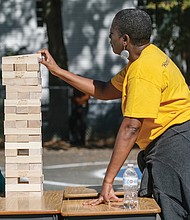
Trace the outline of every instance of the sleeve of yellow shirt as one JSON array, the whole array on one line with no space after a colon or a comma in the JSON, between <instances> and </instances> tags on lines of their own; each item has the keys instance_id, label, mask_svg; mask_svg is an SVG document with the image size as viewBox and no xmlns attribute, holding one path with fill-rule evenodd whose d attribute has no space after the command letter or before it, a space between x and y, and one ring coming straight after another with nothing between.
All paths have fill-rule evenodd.
<instances>
[{"instance_id":1,"label":"sleeve of yellow shirt","mask_svg":"<svg viewBox=\"0 0 190 220\"><path fill-rule=\"evenodd\" d=\"M117 89L122 92L123 87L123 83L126 73L127 70L125 69L129 68L127 66L124 68L111 79L111 82L113 86Z\"/></svg>"}]
</instances>

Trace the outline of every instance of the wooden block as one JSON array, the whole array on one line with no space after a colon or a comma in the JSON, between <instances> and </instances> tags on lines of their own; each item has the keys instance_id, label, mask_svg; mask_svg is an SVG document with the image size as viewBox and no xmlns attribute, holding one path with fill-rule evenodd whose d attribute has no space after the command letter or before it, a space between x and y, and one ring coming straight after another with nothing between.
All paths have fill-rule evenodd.
<instances>
[{"instance_id":1,"label":"wooden block","mask_svg":"<svg viewBox=\"0 0 190 220\"><path fill-rule=\"evenodd\" d=\"M31 135L30 133L29 138L29 142L36 142L34 143L38 142L41 142L42 138L41 135Z\"/></svg>"},{"instance_id":2,"label":"wooden block","mask_svg":"<svg viewBox=\"0 0 190 220\"><path fill-rule=\"evenodd\" d=\"M44 181L44 176L43 175L39 177L29 177L29 183L32 184L42 184Z\"/></svg>"},{"instance_id":3,"label":"wooden block","mask_svg":"<svg viewBox=\"0 0 190 220\"><path fill-rule=\"evenodd\" d=\"M32 198L32 202L34 197L36 201L37 197L38 198L41 200L42 195L43 197L43 191L33 192L21 192L23 191L17 192L11 191L7 191L5 196L9 199L10 197L10 199L15 198L13 199L17 198L15 199L20 198L26 198L28 202L29 197L30 198ZM38 203L37 201L34 205L34 201L32 204L32 208L33 206L34 208L36 203L36 209L34 210L38 210L40 209L39 204L41 204L40 200ZM19 209L16 205L16 208L14 205L14 207L16 211ZM25 200L25 204L26 206L26 202ZM30 203L29 206L27 207L30 207ZM12 211L14 211L13 209Z\"/></svg>"},{"instance_id":4,"label":"wooden block","mask_svg":"<svg viewBox=\"0 0 190 220\"><path fill-rule=\"evenodd\" d=\"M4 128L4 133L5 135L14 134L37 134L35 135L41 134L41 128Z\"/></svg>"},{"instance_id":5,"label":"wooden block","mask_svg":"<svg viewBox=\"0 0 190 220\"><path fill-rule=\"evenodd\" d=\"M29 120L27 121L28 123L27 127L30 128L40 128L41 126L41 121L39 120Z\"/></svg>"},{"instance_id":6,"label":"wooden block","mask_svg":"<svg viewBox=\"0 0 190 220\"><path fill-rule=\"evenodd\" d=\"M6 180L6 184L17 184L18 180L17 177L11 177L4 179Z\"/></svg>"},{"instance_id":7,"label":"wooden block","mask_svg":"<svg viewBox=\"0 0 190 220\"><path fill-rule=\"evenodd\" d=\"M5 149L41 149L42 147L42 142L35 142L19 143L11 143L5 142Z\"/></svg>"},{"instance_id":8,"label":"wooden block","mask_svg":"<svg viewBox=\"0 0 190 220\"><path fill-rule=\"evenodd\" d=\"M41 76L41 75L40 71L31 71L33 72L25 71L3 71L2 74L2 78L31 78L35 77L40 78Z\"/></svg>"},{"instance_id":9,"label":"wooden block","mask_svg":"<svg viewBox=\"0 0 190 220\"><path fill-rule=\"evenodd\" d=\"M5 143L18 143L16 142L23 143L28 143L29 141L29 135L5 135Z\"/></svg>"},{"instance_id":10,"label":"wooden block","mask_svg":"<svg viewBox=\"0 0 190 220\"><path fill-rule=\"evenodd\" d=\"M41 113L41 106L27 106L23 107L17 106L16 109L16 113L19 114L37 114Z\"/></svg>"},{"instance_id":11,"label":"wooden block","mask_svg":"<svg viewBox=\"0 0 190 220\"><path fill-rule=\"evenodd\" d=\"M41 85L33 86L17 86L19 85L15 86L7 85L6 88L6 93L9 92L27 92L25 91L30 92L42 92L42 87Z\"/></svg>"},{"instance_id":12,"label":"wooden block","mask_svg":"<svg viewBox=\"0 0 190 220\"><path fill-rule=\"evenodd\" d=\"M5 114L5 119L6 121L13 120L41 120L42 118L41 112L40 114Z\"/></svg>"},{"instance_id":13,"label":"wooden block","mask_svg":"<svg viewBox=\"0 0 190 220\"><path fill-rule=\"evenodd\" d=\"M17 171L18 170L16 162L14 165L14 163L10 164L11 163L6 163L5 166L5 171L10 170L15 171ZM5 172L5 177L7 177L7 173Z\"/></svg>"},{"instance_id":14,"label":"wooden block","mask_svg":"<svg viewBox=\"0 0 190 220\"><path fill-rule=\"evenodd\" d=\"M17 166L17 169L20 171L25 170L29 170L30 168L30 164L28 163L23 163L19 164L18 162Z\"/></svg>"},{"instance_id":15,"label":"wooden block","mask_svg":"<svg viewBox=\"0 0 190 220\"><path fill-rule=\"evenodd\" d=\"M16 121L4 121L4 128L16 128Z\"/></svg>"},{"instance_id":16,"label":"wooden block","mask_svg":"<svg viewBox=\"0 0 190 220\"><path fill-rule=\"evenodd\" d=\"M27 64L27 71L39 71L40 69L40 65L38 64Z\"/></svg>"},{"instance_id":17,"label":"wooden block","mask_svg":"<svg viewBox=\"0 0 190 220\"><path fill-rule=\"evenodd\" d=\"M26 86L34 86L41 85L41 79L39 78L10 78L12 79L8 78L3 78L2 80L2 84L4 85L8 85L15 86L13 85Z\"/></svg>"},{"instance_id":18,"label":"wooden block","mask_svg":"<svg viewBox=\"0 0 190 220\"><path fill-rule=\"evenodd\" d=\"M7 128L27 128L28 126L28 124L27 120L15 120L13 121L4 121L4 126L5 130Z\"/></svg>"},{"instance_id":19,"label":"wooden block","mask_svg":"<svg viewBox=\"0 0 190 220\"><path fill-rule=\"evenodd\" d=\"M40 113L41 115L41 106L29 106L28 109L28 114L39 114ZM34 118L34 120L35 120L35 119Z\"/></svg>"},{"instance_id":20,"label":"wooden block","mask_svg":"<svg viewBox=\"0 0 190 220\"><path fill-rule=\"evenodd\" d=\"M18 99L30 99L30 92L18 92Z\"/></svg>"},{"instance_id":21,"label":"wooden block","mask_svg":"<svg viewBox=\"0 0 190 220\"><path fill-rule=\"evenodd\" d=\"M35 143L35 146L40 147L38 146L42 146L41 139L42 141L42 139L41 135L5 135L5 146L7 142L9 144L13 143L15 144L19 143L17 144L30 144Z\"/></svg>"},{"instance_id":22,"label":"wooden block","mask_svg":"<svg viewBox=\"0 0 190 220\"><path fill-rule=\"evenodd\" d=\"M14 184L16 185L12 184L6 184L6 191L28 191L26 192L33 191L41 191L42 187L41 188L41 184L24 184L20 183L22 184Z\"/></svg>"},{"instance_id":23,"label":"wooden block","mask_svg":"<svg viewBox=\"0 0 190 220\"><path fill-rule=\"evenodd\" d=\"M14 71L15 69L15 67L13 63L9 64L2 64L2 71Z\"/></svg>"},{"instance_id":24,"label":"wooden block","mask_svg":"<svg viewBox=\"0 0 190 220\"><path fill-rule=\"evenodd\" d=\"M6 178L17 177L23 177L27 178L34 177L38 177L38 178L42 176L42 168L38 170L17 170L7 169L6 172Z\"/></svg>"},{"instance_id":25,"label":"wooden block","mask_svg":"<svg viewBox=\"0 0 190 220\"><path fill-rule=\"evenodd\" d=\"M42 169L42 164L38 163L40 164L36 163L33 163L29 164L30 169L29 167L29 169L33 171L41 171Z\"/></svg>"},{"instance_id":26,"label":"wooden block","mask_svg":"<svg viewBox=\"0 0 190 220\"><path fill-rule=\"evenodd\" d=\"M19 191L21 192L9 191L5 191L5 197L7 198L11 198L11 199L20 197L24 198L28 198L29 196L29 192L25 192ZM18 210L18 208L17 204L14 204L15 211L16 210Z\"/></svg>"},{"instance_id":27,"label":"wooden block","mask_svg":"<svg viewBox=\"0 0 190 220\"><path fill-rule=\"evenodd\" d=\"M7 113L9 114L13 113L11 114L16 113L16 106L10 106L6 107L5 105L4 109L4 113L7 114Z\"/></svg>"},{"instance_id":28,"label":"wooden block","mask_svg":"<svg viewBox=\"0 0 190 220\"><path fill-rule=\"evenodd\" d=\"M39 94L41 93L36 93L33 95L32 96L33 97L35 98L31 98L31 92L30 94L30 92L9 92L7 93L6 94L6 99L14 100L17 99L40 99L40 95L36 95Z\"/></svg>"},{"instance_id":29,"label":"wooden block","mask_svg":"<svg viewBox=\"0 0 190 220\"><path fill-rule=\"evenodd\" d=\"M8 92L7 94L6 92L6 99L18 99L18 93L12 93Z\"/></svg>"},{"instance_id":30,"label":"wooden block","mask_svg":"<svg viewBox=\"0 0 190 220\"><path fill-rule=\"evenodd\" d=\"M36 99L28 99L12 100L4 99L4 106L41 106L41 104L40 100Z\"/></svg>"},{"instance_id":31,"label":"wooden block","mask_svg":"<svg viewBox=\"0 0 190 220\"><path fill-rule=\"evenodd\" d=\"M40 92L36 93L38 92L31 92L30 95L30 99L41 99L42 95L42 93Z\"/></svg>"},{"instance_id":32,"label":"wooden block","mask_svg":"<svg viewBox=\"0 0 190 220\"><path fill-rule=\"evenodd\" d=\"M27 124L27 120L17 120L16 123L16 128L20 128L18 129L22 128L20 129L24 128L27 128L28 122Z\"/></svg>"},{"instance_id":33,"label":"wooden block","mask_svg":"<svg viewBox=\"0 0 190 220\"><path fill-rule=\"evenodd\" d=\"M29 156L31 157L27 156L23 156L11 157L6 157L5 159L6 163L42 163L42 156L40 155L36 156Z\"/></svg>"},{"instance_id":34,"label":"wooden block","mask_svg":"<svg viewBox=\"0 0 190 220\"><path fill-rule=\"evenodd\" d=\"M31 64L38 64L39 62L40 57L41 59L41 55L39 54L28 54L24 55L20 55L12 56L8 56L2 57L2 63L5 64L24 64L22 63Z\"/></svg>"},{"instance_id":35,"label":"wooden block","mask_svg":"<svg viewBox=\"0 0 190 220\"><path fill-rule=\"evenodd\" d=\"M29 155L32 156L38 155L42 155L42 148L38 148L40 149L29 149Z\"/></svg>"},{"instance_id":36,"label":"wooden block","mask_svg":"<svg viewBox=\"0 0 190 220\"><path fill-rule=\"evenodd\" d=\"M15 71L26 71L27 69L27 65L24 63L18 63L20 64L15 64Z\"/></svg>"},{"instance_id":37,"label":"wooden block","mask_svg":"<svg viewBox=\"0 0 190 220\"><path fill-rule=\"evenodd\" d=\"M5 142L9 143L10 142L14 142L12 143L17 142L17 135L5 135Z\"/></svg>"},{"instance_id":38,"label":"wooden block","mask_svg":"<svg viewBox=\"0 0 190 220\"><path fill-rule=\"evenodd\" d=\"M9 156L7 157L17 156L17 149L5 149L5 155L6 157Z\"/></svg>"}]
</instances>

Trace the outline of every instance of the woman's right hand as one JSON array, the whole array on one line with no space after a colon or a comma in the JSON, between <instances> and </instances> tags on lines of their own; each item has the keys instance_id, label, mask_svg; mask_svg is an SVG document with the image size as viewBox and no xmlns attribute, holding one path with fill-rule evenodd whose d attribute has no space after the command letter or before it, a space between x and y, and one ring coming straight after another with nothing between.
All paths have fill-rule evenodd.
<instances>
[{"instance_id":1,"label":"woman's right hand","mask_svg":"<svg viewBox=\"0 0 190 220\"><path fill-rule=\"evenodd\" d=\"M47 49L43 49L37 52L40 54L41 54L41 59L38 61L47 67L50 72L54 75L58 75L57 74L61 69L57 64Z\"/></svg>"}]
</instances>

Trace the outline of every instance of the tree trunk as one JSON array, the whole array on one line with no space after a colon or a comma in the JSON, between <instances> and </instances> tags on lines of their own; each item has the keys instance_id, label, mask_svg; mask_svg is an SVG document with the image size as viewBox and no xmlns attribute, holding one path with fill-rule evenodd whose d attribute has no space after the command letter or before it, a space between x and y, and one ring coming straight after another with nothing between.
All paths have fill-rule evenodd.
<instances>
[{"instance_id":1,"label":"tree trunk","mask_svg":"<svg viewBox=\"0 0 190 220\"><path fill-rule=\"evenodd\" d=\"M49 87L50 97L49 104L48 121L48 125L44 132L44 138L49 140L55 137L61 139L68 140L69 136L68 131L68 94L67 85L60 79L54 76L50 72L49 77ZM48 44L50 53L54 58L58 65L66 70L68 68L67 63L67 56L63 38L63 29L61 11L61 0L44 0L44 19L47 26Z\"/></svg>"}]
</instances>

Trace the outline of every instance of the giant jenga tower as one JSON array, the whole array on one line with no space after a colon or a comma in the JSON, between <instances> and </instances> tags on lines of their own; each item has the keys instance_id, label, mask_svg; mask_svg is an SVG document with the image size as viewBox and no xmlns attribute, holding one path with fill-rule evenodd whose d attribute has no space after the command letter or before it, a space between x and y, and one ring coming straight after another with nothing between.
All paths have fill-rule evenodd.
<instances>
[{"instance_id":1,"label":"giant jenga tower","mask_svg":"<svg viewBox=\"0 0 190 220\"><path fill-rule=\"evenodd\" d=\"M41 94L42 90L41 83L41 77L39 61L40 55L36 54L28 54L30 55L2 57L2 84L6 86L6 98L4 101L4 111L5 115L4 122L5 148L5 167L6 197L11 196L23 195L28 196L41 196L43 192L42 151L41 124L42 117L41 114Z\"/></svg>"}]
</instances>

